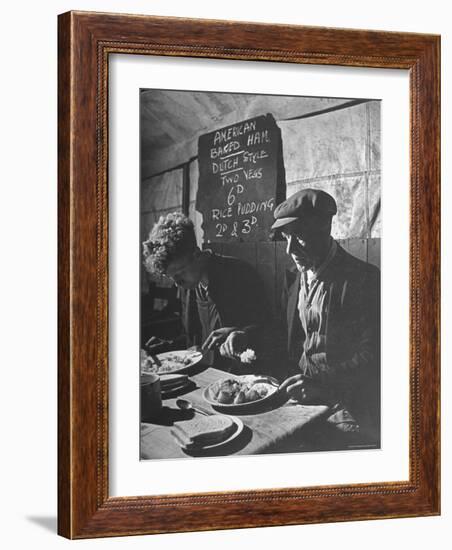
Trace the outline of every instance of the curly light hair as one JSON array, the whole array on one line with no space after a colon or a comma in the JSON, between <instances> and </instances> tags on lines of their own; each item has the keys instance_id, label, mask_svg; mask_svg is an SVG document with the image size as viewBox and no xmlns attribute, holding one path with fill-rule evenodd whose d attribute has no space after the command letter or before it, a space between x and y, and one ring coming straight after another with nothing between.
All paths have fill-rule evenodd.
<instances>
[{"instance_id":1,"label":"curly light hair","mask_svg":"<svg viewBox=\"0 0 452 550\"><path fill-rule=\"evenodd\" d=\"M144 266L149 273L157 275L164 275L169 264L175 259L192 253L197 247L193 221L180 212L173 212L161 217L151 230L148 240L142 243L143 245Z\"/></svg>"}]
</instances>

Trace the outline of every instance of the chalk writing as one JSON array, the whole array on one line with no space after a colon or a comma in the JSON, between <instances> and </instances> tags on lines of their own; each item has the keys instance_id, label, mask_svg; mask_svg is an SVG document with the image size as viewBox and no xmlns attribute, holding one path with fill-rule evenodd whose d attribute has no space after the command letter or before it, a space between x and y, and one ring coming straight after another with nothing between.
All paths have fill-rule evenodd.
<instances>
[{"instance_id":1,"label":"chalk writing","mask_svg":"<svg viewBox=\"0 0 452 550\"><path fill-rule=\"evenodd\" d=\"M203 214L204 240L230 242L234 241L267 240L273 219L273 211L277 203L278 191L285 185L281 135L273 116L269 114L245 121L205 134L199 138L199 182L196 203L197 210Z\"/></svg>"}]
</instances>

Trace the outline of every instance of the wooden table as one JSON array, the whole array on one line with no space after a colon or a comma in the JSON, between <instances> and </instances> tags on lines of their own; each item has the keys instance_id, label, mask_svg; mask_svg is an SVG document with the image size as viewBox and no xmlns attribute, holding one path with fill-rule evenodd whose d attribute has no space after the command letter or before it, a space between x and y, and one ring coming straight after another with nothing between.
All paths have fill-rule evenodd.
<instances>
[{"instance_id":1,"label":"wooden table","mask_svg":"<svg viewBox=\"0 0 452 550\"><path fill-rule=\"evenodd\" d=\"M259 408L249 411L245 414L230 413L241 419L244 425L244 429L240 436L227 445L208 452L204 451L196 453L192 450L189 454L181 449L174 439L170 432L172 426L177 422L187 420L193 416L192 411L180 411L176 405L176 397L163 400L163 407L158 419L148 422L141 422L141 445L140 454L142 459L180 458L190 456L204 456L245 455L287 451L287 444L293 440L299 438L306 426L322 419L328 411L328 407L323 405L313 406L306 406L284 402L277 398L262 404ZM207 403L202 396L203 389L211 383L229 375L223 371L210 367L190 377L194 384L182 395L178 395L211 412L218 412Z\"/></svg>"}]
</instances>

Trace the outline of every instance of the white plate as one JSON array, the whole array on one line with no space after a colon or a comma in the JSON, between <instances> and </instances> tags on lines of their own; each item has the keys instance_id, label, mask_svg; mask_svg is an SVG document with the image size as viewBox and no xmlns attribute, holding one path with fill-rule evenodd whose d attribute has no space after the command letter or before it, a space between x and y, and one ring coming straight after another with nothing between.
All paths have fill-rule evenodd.
<instances>
[{"instance_id":1,"label":"white plate","mask_svg":"<svg viewBox=\"0 0 452 550\"><path fill-rule=\"evenodd\" d=\"M231 409L243 411L268 400L277 392L279 385L278 381L272 377L268 376L252 375L244 375L240 376L230 375L211 384L204 389L203 394L203 398L210 404L215 407L225 409ZM253 401L239 404L233 403L228 404L224 403L220 403L213 398L211 393L213 386L214 386L223 381L230 379L236 380L242 382L250 382L266 384L269 388L269 393L263 398Z\"/></svg>"}]
</instances>

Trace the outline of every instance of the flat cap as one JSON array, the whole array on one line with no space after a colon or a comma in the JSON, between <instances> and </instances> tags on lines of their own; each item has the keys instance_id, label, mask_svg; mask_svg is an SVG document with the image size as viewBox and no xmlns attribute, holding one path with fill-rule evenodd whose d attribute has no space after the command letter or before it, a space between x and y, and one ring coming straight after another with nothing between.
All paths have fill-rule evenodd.
<instances>
[{"instance_id":1,"label":"flat cap","mask_svg":"<svg viewBox=\"0 0 452 550\"><path fill-rule=\"evenodd\" d=\"M334 198L323 190L313 189L304 189L292 195L282 203L278 205L274 212L275 221L271 229L273 230L309 215L327 215L334 216L337 212L337 206Z\"/></svg>"}]
</instances>

